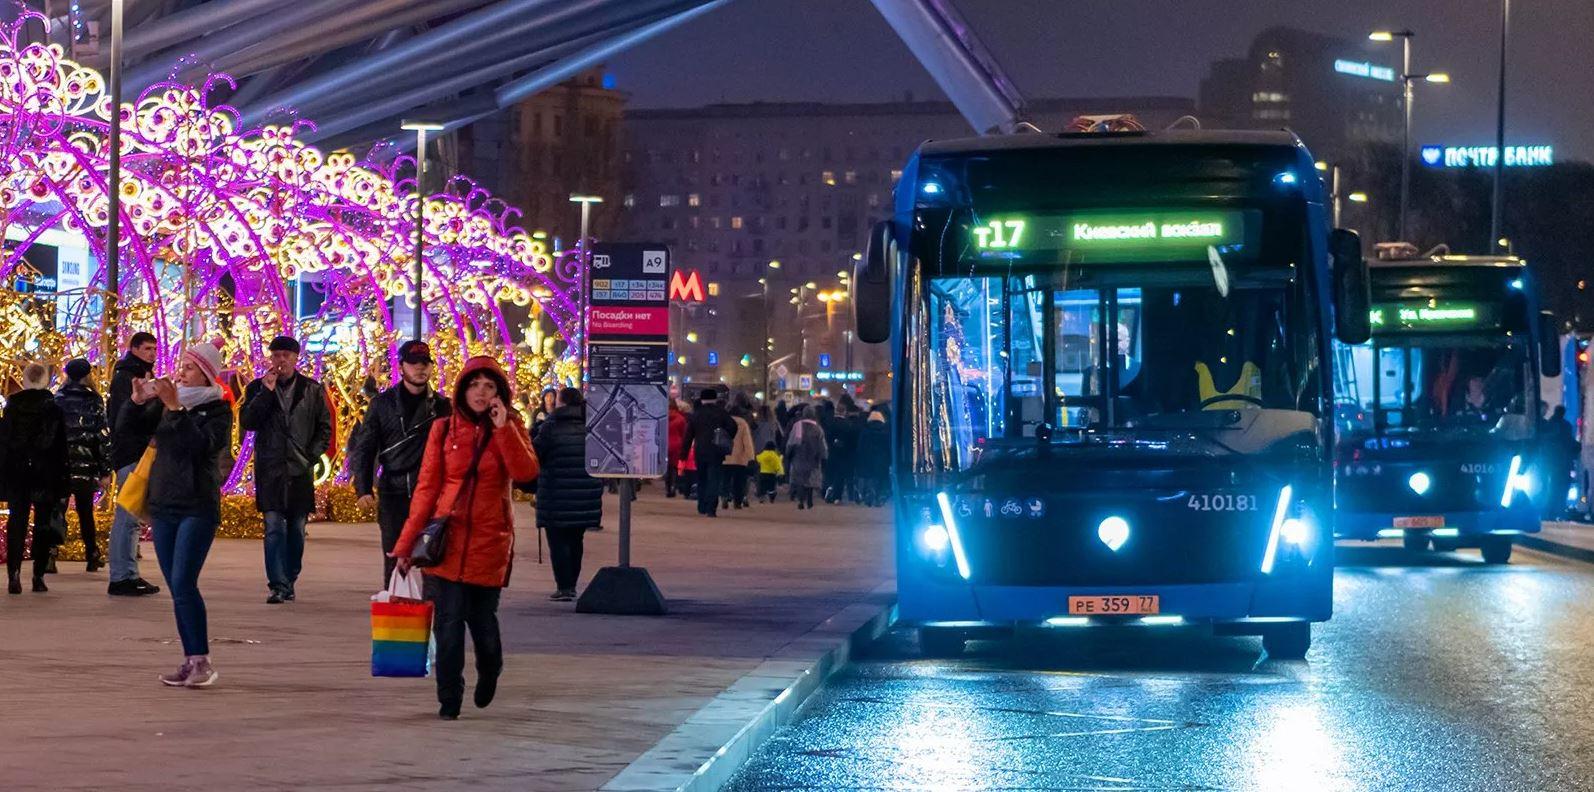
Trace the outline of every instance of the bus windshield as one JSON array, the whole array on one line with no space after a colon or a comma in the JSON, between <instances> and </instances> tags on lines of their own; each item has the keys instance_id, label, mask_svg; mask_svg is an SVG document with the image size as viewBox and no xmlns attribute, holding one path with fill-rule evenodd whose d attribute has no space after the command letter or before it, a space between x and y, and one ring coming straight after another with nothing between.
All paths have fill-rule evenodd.
<instances>
[{"instance_id":1,"label":"bus windshield","mask_svg":"<svg viewBox=\"0 0 1594 792\"><path fill-rule=\"evenodd\" d=\"M1315 338L1296 283L1231 283L1215 271L1187 278L1105 279L1064 268L1051 275L943 277L928 280L927 317L928 421L941 457L955 469L967 469L980 446L999 440L1035 437L1042 424L1054 430L1059 440L1100 432L1123 438L1164 436L1170 429L1199 432L1230 427L1236 411L1283 410L1316 414L1315 381L1317 374ZM1196 444L1202 453L1225 453L1222 444ZM1169 443L1138 444L1148 451L1169 450Z\"/></svg>"},{"instance_id":2,"label":"bus windshield","mask_svg":"<svg viewBox=\"0 0 1594 792\"><path fill-rule=\"evenodd\" d=\"M1526 419L1501 421L1508 416L1526 416L1531 398L1529 349L1525 337L1382 338L1340 352L1344 375L1338 384L1340 409L1349 428L1369 433L1414 432L1449 434L1483 434L1504 426L1531 424Z\"/></svg>"}]
</instances>

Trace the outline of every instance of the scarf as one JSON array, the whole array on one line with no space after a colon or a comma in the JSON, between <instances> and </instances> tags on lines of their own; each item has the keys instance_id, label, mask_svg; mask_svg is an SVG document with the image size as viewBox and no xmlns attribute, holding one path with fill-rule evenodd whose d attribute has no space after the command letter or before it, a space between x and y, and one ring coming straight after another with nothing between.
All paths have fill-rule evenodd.
<instances>
[{"instance_id":1,"label":"scarf","mask_svg":"<svg viewBox=\"0 0 1594 792\"><path fill-rule=\"evenodd\" d=\"M222 389L216 385L208 385L206 386L177 386L177 399L184 408L191 409L203 404L222 399Z\"/></svg>"}]
</instances>

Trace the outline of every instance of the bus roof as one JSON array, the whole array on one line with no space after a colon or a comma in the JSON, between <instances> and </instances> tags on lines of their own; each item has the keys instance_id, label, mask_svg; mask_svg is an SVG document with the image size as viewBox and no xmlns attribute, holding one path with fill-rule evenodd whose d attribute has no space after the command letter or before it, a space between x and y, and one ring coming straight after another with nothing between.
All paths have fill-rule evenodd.
<instances>
[{"instance_id":1,"label":"bus roof","mask_svg":"<svg viewBox=\"0 0 1594 792\"><path fill-rule=\"evenodd\" d=\"M920 145L920 155L947 155L1102 146L1161 146L1165 145L1194 146L1212 145L1219 146L1238 145L1264 147L1301 147L1302 143L1296 135L1287 131L1219 130L1180 130L1122 133L1079 133L1049 134L1027 133L930 141Z\"/></svg>"}]
</instances>

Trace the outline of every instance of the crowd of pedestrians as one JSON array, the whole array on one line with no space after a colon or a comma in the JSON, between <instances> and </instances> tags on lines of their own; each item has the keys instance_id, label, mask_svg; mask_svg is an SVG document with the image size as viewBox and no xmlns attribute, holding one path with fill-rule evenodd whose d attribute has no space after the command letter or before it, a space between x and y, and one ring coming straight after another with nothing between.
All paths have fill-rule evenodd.
<instances>
[{"instance_id":1,"label":"crowd of pedestrians","mask_svg":"<svg viewBox=\"0 0 1594 792\"><path fill-rule=\"evenodd\" d=\"M257 378L246 384L224 368L219 344L193 340L161 364L156 337L140 331L131 337L102 398L88 360L72 360L59 370L29 363L0 415L0 496L8 504L6 559L10 595L45 591L66 534L68 508L75 510L89 573L108 567L108 595L139 598L163 591L140 575L140 535L149 525L156 564L169 591L183 659L175 672L158 676L167 687L203 688L220 678L210 656L208 616L199 581L221 520L222 491L235 467L234 444L250 433L255 507L260 513L267 605L295 603L305 559L306 523L315 509L315 480L332 455L335 430L327 388L301 369L299 341L287 335L271 340ZM586 473L586 400L576 387L545 391L527 406L532 422L523 424L511 383L498 363L485 356L467 361L450 397L435 391L435 361L426 342L409 340L397 349L393 385L384 391L367 382L369 405L348 439L348 470L358 504L376 509L384 586L419 569L434 609L435 675L440 717L457 718L463 705L466 634L475 648L475 706L491 703L504 662L497 613L500 591L509 584L515 553L511 489L535 493L535 524L549 551L555 602L576 599L586 532L602 528L604 483ZM881 503L889 457L885 413L861 409L851 398L759 405L745 394L707 390L689 403L670 404L665 494L694 498L703 517L786 498L804 511L824 502ZM94 505L114 492L118 494L103 554Z\"/></svg>"},{"instance_id":2,"label":"crowd of pedestrians","mask_svg":"<svg viewBox=\"0 0 1594 792\"><path fill-rule=\"evenodd\" d=\"M670 404L668 469L664 480L666 496L696 497L699 515L716 518L720 509L747 509L754 499L774 504L782 486L800 511L814 508L818 502L883 506L889 491L890 439L886 406L864 409L850 395L804 402L757 404L746 393L734 392L726 397L711 388L690 402L681 401Z\"/></svg>"}]
</instances>

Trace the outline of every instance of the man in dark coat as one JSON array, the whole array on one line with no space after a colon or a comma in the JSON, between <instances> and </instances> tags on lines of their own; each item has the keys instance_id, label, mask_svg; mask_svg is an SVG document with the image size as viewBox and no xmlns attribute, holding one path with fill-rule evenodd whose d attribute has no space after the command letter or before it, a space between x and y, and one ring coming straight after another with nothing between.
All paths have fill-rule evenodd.
<instances>
[{"instance_id":1,"label":"man in dark coat","mask_svg":"<svg viewBox=\"0 0 1594 792\"><path fill-rule=\"evenodd\" d=\"M723 466L725 457L729 454L737 426L719 401L716 390L708 389L703 392L690 420L684 457L695 449L698 478L698 512L703 516L716 517L721 485L724 479Z\"/></svg>"},{"instance_id":2,"label":"man in dark coat","mask_svg":"<svg viewBox=\"0 0 1594 792\"><path fill-rule=\"evenodd\" d=\"M156 337L147 332L136 332L131 338L125 355L115 364L107 398L106 411L111 433L110 465L115 471L117 485L121 486L132 472L150 443L153 434L138 421L123 421L122 416L131 399L135 381L151 377L158 350ZM137 555L140 530L138 518L119 508L115 508L108 546L109 574L108 594L114 596L141 596L158 593L161 589L140 577Z\"/></svg>"},{"instance_id":3,"label":"man in dark coat","mask_svg":"<svg viewBox=\"0 0 1594 792\"><path fill-rule=\"evenodd\" d=\"M390 555L408 517L427 440L434 420L450 415L449 401L431 387L434 362L426 342L413 339L400 347L400 381L373 398L365 416L351 437L349 462L355 492L362 507L376 506L384 560L383 585L387 584L396 560Z\"/></svg>"},{"instance_id":4,"label":"man in dark coat","mask_svg":"<svg viewBox=\"0 0 1594 792\"><path fill-rule=\"evenodd\" d=\"M97 492L108 488L111 469L109 432L104 400L87 382L93 366L86 359L74 359L65 366L67 381L58 391L55 398L64 415L67 438L68 493L72 498L78 518L81 538L85 546L87 571L92 572L104 565L97 541L94 507Z\"/></svg>"},{"instance_id":5,"label":"man in dark coat","mask_svg":"<svg viewBox=\"0 0 1594 792\"><path fill-rule=\"evenodd\" d=\"M44 578L57 538L51 523L66 493L67 458L65 420L48 387L50 376L46 367L35 362L23 367L23 389L8 398L2 419L5 424L4 481L8 509L6 558L9 594L22 593L21 572L30 512L33 516L33 540L31 550L33 562L33 592L47 591Z\"/></svg>"},{"instance_id":6,"label":"man in dark coat","mask_svg":"<svg viewBox=\"0 0 1594 792\"><path fill-rule=\"evenodd\" d=\"M314 477L316 464L329 448L333 434L330 410L322 384L297 371L301 345L289 336L279 336L270 343L271 366L264 375L248 384L240 414L241 429L254 432L255 501L265 520L265 564L270 592L268 605L296 599L295 584L302 567L306 521L315 508Z\"/></svg>"},{"instance_id":7,"label":"man in dark coat","mask_svg":"<svg viewBox=\"0 0 1594 792\"><path fill-rule=\"evenodd\" d=\"M557 601L575 600L583 553L584 532L601 525L603 483L586 472L586 408L581 390L567 387L559 392L556 409L535 434L533 444L540 466L537 487L536 518L538 527L546 532L556 588L550 599Z\"/></svg>"}]
</instances>

